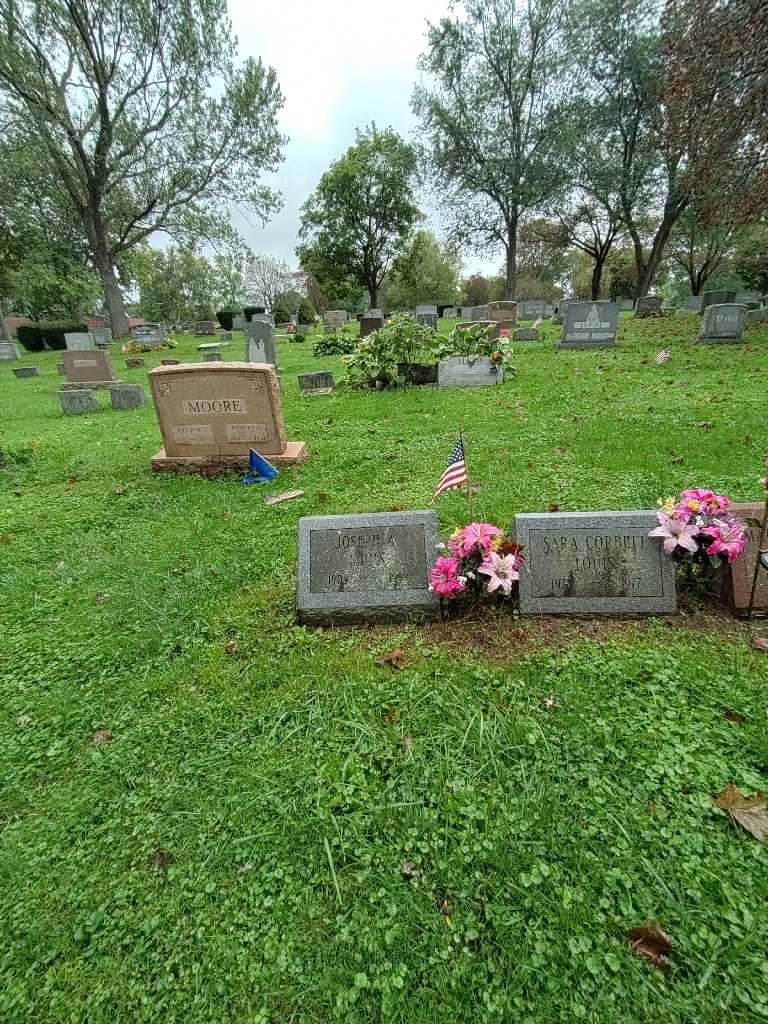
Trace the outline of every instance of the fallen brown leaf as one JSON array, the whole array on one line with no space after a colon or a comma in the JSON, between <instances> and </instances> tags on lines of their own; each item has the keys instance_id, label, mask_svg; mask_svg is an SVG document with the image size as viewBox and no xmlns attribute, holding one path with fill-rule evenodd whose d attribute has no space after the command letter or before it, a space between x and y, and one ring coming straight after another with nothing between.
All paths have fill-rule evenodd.
<instances>
[{"instance_id":1,"label":"fallen brown leaf","mask_svg":"<svg viewBox=\"0 0 768 1024\"><path fill-rule=\"evenodd\" d=\"M714 424L710 421L702 421L697 424L698 428L705 430L711 430Z\"/></svg>"},{"instance_id":2,"label":"fallen brown leaf","mask_svg":"<svg viewBox=\"0 0 768 1024\"><path fill-rule=\"evenodd\" d=\"M108 595L104 593L98 593L94 596L94 600L97 605L103 604L107 599Z\"/></svg>"},{"instance_id":3,"label":"fallen brown leaf","mask_svg":"<svg viewBox=\"0 0 768 1024\"><path fill-rule=\"evenodd\" d=\"M165 851L159 850L150 858L150 865L154 870L161 871L166 871L173 861L172 857L167 853Z\"/></svg>"},{"instance_id":4,"label":"fallen brown leaf","mask_svg":"<svg viewBox=\"0 0 768 1024\"><path fill-rule=\"evenodd\" d=\"M79 481L80 481L81 477L77 474L73 474L68 477L67 484L71 485Z\"/></svg>"},{"instance_id":5,"label":"fallen brown leaf","mask_svg":"<svg viewBox=\"0 0 768 1024\"><path fill-rule=\"evenodd\" d=\"M768 651L768 638L762 637L753 637L752 642L752 646L756 649L762 651Z\"/></svg>"},{"instance_id":6,"label":"fallen brown leaf","mask_svg":"<svg viewBox=\"0 0 768 1024\"><path fill-rule=\"evenodd\" d=\"M91 743L95 746L100 746L112 741L113 735L110 730L99 730L92 736Z\"/></svg>"},{"instance_id":7,"label":"fallen brown leaf","mask_svg":"<svg viewBox=\"0 0 768 1024\"><path fill-rule=\"evenodd\" d=\"M761 842L765 842L768 837L768 804L763 794L757 793L750 797L746 797L737 786L731 783L712 801L717 807L728 812L731 818Z\"/></svg>"},{"instance_id":8,"label":"fallen brown leaf","mask_svg":"<svg viewBox=\"0 0 768 1024\"><path fill-rule=\"evenodd\" d=\"M559 502L551 502L547 508L547 513L555 513L559 511Z\"/></svg>"},{"instance_id":9,"label":"fallen brown leaf","mask_svg":"<svg viewBox=\"0 0 768 1024\"><path fill-rule=\"evenodd\" d=\"M647 960L657 968L667 968L670 964L670 957L672 949L672 941L668 934L653 922L648 922L642 926L628 930L626 938L629 947L639 956Z\"/></svg>"},{"instance_id":10,"label":"fallen brown leaf","mask_svg":"<svg viewBox=\"0 0 768 1024\"><path fill-rule=\"evenodd\" d=\"M724 718L728 721L737 724L742 724L746 720L744 715L741 714L732 709L727 709L724 713Z\"/></svg>"},{"instance_id":11,"label":"fallen brown leaf","mask_svg":"<svg viewBox=\"0 0 768 1024\"><path fill-rule=\"evenodd\" d=\"M397 648L376 659L376 664L383 667L390 667L396 670L402 670L405 666L405 653L401 648Z\"/></svg>"},{"instance_id":12,"label":"fallen brown leaf","mask_svg":"<svg viewBox=\"0 0 768 1024\"><path fill-rule=\"evenodd\" d=\"M674 465L682 465L683 463L683 456L676 456L678 457L673 457L671 460L671 464Z\"/></svg>"},{"instance_id":13,"label":"fallen brown leaf","mask_svg":"<svg viewBox=\"0 0 768 1024\"><path fill-rule=\"evenodd\" d=\"M406 860L401 864L401 873L404 880L411 882L417 879L420 874L420 872L417 866L414 862Z\"/></svg>"},{"instance_id":14,"label":"fallen brown leaf","mask_svg":"<svg viewBox=\"0 0 768 1024\"><path fill-rule=\"evenodd\" d=\"M228 655L236 655L239 650L239 644L235 641L229 641L225 646L225 650Z\"/></svg>"}]
</instances>

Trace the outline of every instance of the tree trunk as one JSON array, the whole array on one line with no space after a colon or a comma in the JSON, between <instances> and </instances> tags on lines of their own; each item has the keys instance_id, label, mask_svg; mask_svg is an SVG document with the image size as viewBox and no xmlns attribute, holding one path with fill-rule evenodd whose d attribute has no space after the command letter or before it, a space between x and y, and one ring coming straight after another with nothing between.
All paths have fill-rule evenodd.
<instances>
[{"instance_id":1,"label":"tree trunk","mask_svg":"<svg viewBox=\"0 0 768 1024\"><path fill-rule=\"evenodd\" d=\"M90 246L95 268L102 282L106 307L110 317L113 337L118 338L128 336L130 332L123 297L115 271L114 262L110 256L105 229L98 212L90 209L84 212L84 224Z\"/></svg>"},{"instance_id":2,"label":"tree trunk","mask_svg":"<svg viewBox=\"0 0 768 1024\"><path fill-rule=\"evenodd\" d=\"M606 257L602 255L598 257L595 255L593 270L591 280L591 297L592 301L598 301L600 296L601 281Z\"/></svg>"},{"instance_id":3,"label":"tree trunk","mask_svg":"<svg viewBox=\"0 0 768 1024\"><path fill-rule=\"evenodd\" d=\"M375 309L376 307L378 290L376 284L370 284L368 288L370 304L369 309Z\"/></svg>"},{"instance_id":4,"label":"tree trunk","mask_svg":"<svg viewBox=\"0 0 768 1024\"><path fill-rule=\"evenodd\" d=\"M508 223L507 230L506 262L505 275L505 299L511 301L515 301L516 283L517 241L517 219L515 218Z\"/></svg>"}]
</instances>

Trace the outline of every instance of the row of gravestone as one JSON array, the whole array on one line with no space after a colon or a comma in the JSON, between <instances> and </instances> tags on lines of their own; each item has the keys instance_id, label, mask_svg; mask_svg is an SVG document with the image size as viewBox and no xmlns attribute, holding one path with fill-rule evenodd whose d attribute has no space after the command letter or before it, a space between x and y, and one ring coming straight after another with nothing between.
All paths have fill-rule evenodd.
<instances>
[{"instance_id":1,"label":"row of gravestone","mask_svg":"<svg viewBox=\"0 0 768 1024\"><path fill-rule=\"evenodd\" d=\"M558 348L576 348L611 347L616 343L620 309L619 304L611 302L568 301L562 304L559 310L563 317L563 330ZM707 306L698 340L709 343L733 343L742 341L747 312L746 306L739 304L720 304Z\"/></svg>"},{"instance_id":2,"label":"row of gravestone","mask_svg":"<svg viewBox=\"0 0 768 1024\"><path fill-rule=\"evenodd\" d=\"M675 562L664 553L660 541L648 533L659 524L654 511L614 511L517 515L513 527L517 543L523 545L526 559L520 578L520 610L523 615L667 615L676 612ZM440 617L440 602L429 587L431 569L439 552L437 518L433 511L306 517L298 522L297 614L300 622L313 625L340 625L365 622L424 621ZM747 556L728 569L727 590L734 610L742 611L747 607L758 546L759 527L751 527ZM768 583L763 575L755 607L768 610ZM763 505L735 505L735 510L743 516L763 516Z\"/></svg>"}]
</instances>

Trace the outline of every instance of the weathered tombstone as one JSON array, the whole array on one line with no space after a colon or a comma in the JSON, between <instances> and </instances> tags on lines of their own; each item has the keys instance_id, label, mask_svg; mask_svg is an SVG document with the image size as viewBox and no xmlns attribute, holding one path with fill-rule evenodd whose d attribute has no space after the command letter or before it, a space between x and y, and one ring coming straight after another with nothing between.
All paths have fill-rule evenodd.
<instances>
[{"instance_id":1,"label":"weathered tombstone","mask_svg":"<svg viewBox=\"0 0 768 1024\"><path fill-rule=\"evenodd\" d=\"M20 351L16 343L8 341L0 341L0 361L14 361L20 358Z\"/></svg>"},{"instance_id":2,"label":"weathered tombstone","mask_svg":"<svg viewBox=\"0 0 768 1024\"><path fill-rule=\"evenodd\" d=\"M381 329L384 325L383 317L375 316L368 314L360 318L360 332L359 337L364 338L376 331Z\"/></svg>"},{"instance_id":3,"label":"weathered tombstone","mask_svg":"<svg viewBox=\"0 0 768 1024\"><path fill-rule=\"evenodd\" d=\"M647 295L638 298L635 307L635 317L639 318L652 317L657 317L662 315L662 308L663 300L661 296L653 296Z\"/></svg>"},{"instance_id":4,"label":"weathered tombstone","mask_svg":"<svg viewBox=\"0 0 768 1024\"><path fill-rule=\"evenodd\" d=\"M365 317L371 317L378 318L382 320L384 319L384 313L383 309L379 308L375 308L366 311L363 315Z\"/></svg>"},{"instance_id":5,"label":"weathered tombstone","mask_svg":"<svg viewBox=\"0 0 768 1024\"><path fill-rule=\"evenodd\" d=\"M527 300L522 300L518 305L519 320L529 320L544 319L547 315L547 303L542 299L531 299Z\"/></svg>"},{"instance_id":6,"label":"weathered tombstone","mask_svg":"<svg viewBox=\"0 0 768 1024\"><path fill-rule=\"evenodd\" d=\"M255 320L245 325L245 361L253 363L264 363L269 364L277 368L277 350L275 338L275 330L272 325L263 321Z\"/></svg>"},{"instance_id":7,"label":"weathered tombstone","mask_svg":"<svg viewBox=\"0 0 768 1024\"><path fill-rule=\"evenodd\" d=\"M141 357L127 357L125 361L126 369L140 369L145 367L145 360Z\"/></svg>"},{"instance_id":8,"label":"weathered tombstone","mask_svg":"<svg viewBox=\"0 0 768 1024\"><path fill-rule=\"evenodd\" d=\"M163 325L146 323L132 328L131 333L133 339L135 343L148 348L156 349L163 348L167 342L167 334Z\"/></svg>"},{"instance_id":9,"label":"weathered tombstone","mask_svg":"<svg viewBox=\"0 0 768 1024\"><path fill-rule=\"evenodd\" d=\"M718 344L727 343L737 343L742 341L747 310L742 304L711 304L705 309L699 341L701 342Z\"/></svg>"},{"instance_id":10,"label":"weathered tombstone","mask_svg":"<svg viewBox=\"0 0 768 1024\"><path fill-rule=\"evenodd\" d=\"M565 322L565 317L569 303L575 300L560 300L557 306L553 320L555 324L561 325Z\"/></svg>"},{"instance_id":11,"label":"weathered tombstone","mask_svg":"<svg viewBox=\"0 0 768 1024\"><path fill-rule=\"evenodd\" d=\"M768 307L764 306L754 310L748 310L746 314L746 321L751 323L764 322L768 322Z\"/></svg>"},{"instance_id":12,"label":"weathered tombstone","mask_svg":"<svg viewBox=\"0 0 768 1024\"><path fill-rule=\"evenodd\" d=\"M263 311L253 314L250 323L257 322L267 323L274 327L275 323L273 315L269 314Z\"/></svg>"},{"instance_id":13,"label":"weathered tombstone","mask_svg":"<svg viewBox=\"0 0 768 1024\"><path fill-rule=\"evenodd\" d=\"M456 319L458 314L457 308L453 307L448 307L443 310L443 319Z\"/></svg>"},{"instance_id":14,"label":"weathered tombstone","mask_svg":"<svg viewBox=\"0 0 768 1024\"><path fill-rule=\"evenodd\" d=\"M735 290L715 290L703 292L700 312L704 313L708 306L715 304L730 304L734 303L736 296Z\"/></svg>"},{"instance_id":15,"label":"weathered tombstone","mask_svg":"<svg viewBox=\"0 0 768 1024\"><path fill-rule=\"evenodd\" d=\"M199 336L214 336L216 333L216 322L212 321L201 321L195 323L195 333Z\"/></svg>"},{"instance_id":16,"label":"weathered tombstone","mask_svg":"<svg viewBox=\"0 0 768 1024\"><path fill-rule=\"evenodd\" d=\"M164 447L152 460L153 469L180 472L203 472L210 466L237 469L246 466L252 447L276 465L303 461L307 455L305 443L286 440L278 383L274 367L264 364L221 362L209 364L198 363L156 368L148 373Z\"/></svg>"},{"instance_id":17,"label":"weathered tombstone","mask_svg":"<svg viewBox=\"0 0 768 1024\"><path fill-rule=\"evenodd\" d=\"M430 328L433 330L437 330L438 318L436 313L420 313L416 312L416 321L421 324Z\"/></svg>"},{"instance_id":18,"label":"weathered tombstone","mask_svg":"<svg viewBox=\"0 0 768 1024\"><path fill-rule=\"evenodd\" d=\"M243 330L246 322L244 316L240 315L233 317L232 328L233 331L238 331Z\"/></svg>"},{"instance_id":19,"label":"weathered tombstone","mask_svg":"<svg viewBox=\"0 0 768 1024\"><path fill-rule=\"evenodd\" d=\"M633 311L634 309L634 300L631 298L623 298L619 300L620 304L620 311L624 312Z\"/></svg>"},{"instance_id":20,"label":"weathered tombstone","mask_svg":"<svg viewBox=\"0 0 768 1024\"><path fill-rule=\"evenodd\" d=\"M39 368L35 366L25 366L23 367L13 368L13 372L16 377L21 379L25 379L39 376Z\"/></svg>"},{"instance_id":21,"label":"weathered tombstone","mask_svg":"<svg viewBox=\"0 0 768 1024\"><path fill-rule=\"evenodd\" d=\"M694 295L692 294L687 297L683 308L688 311L697 312L697 313L701 312L703 299L702 295Z\"/></svg>"},{"instance_id":22,"label":"weathered tombstone","mask_svg":"<svg viewBox=\"0 0 768 1024\"><path fill-rule=\"evenodd\" d=\"M438 361L438 387L480 387L501 384L503 380L503 369L492 362L488 357L453 357Z\"/></svg>"},{"instance_id":23,"label":"weathered tombstone","mask_svg":"<svg viewBox=\"0 0 768 1024\"><path fill-rule=\"evenodd\" d=\"M329 310L325 312L323 319L325 326L331 330L336 330L344 326L347 322L348 318L346 310Z\"/></svg>"},{"instance_id":24,"label":"weathered tombstone","mask_svg":"<svg viewBox=\"0 0 768 1024\"><path fill-rule=\"evenodd\" d=\"M741 291L736 293L734 301L739 304L744 304L751 308L759 308L762 298L760 291Z\"/></svg>"},{"instance_id":25,"label":"weathered tombstone","mask_svg":"<svg viewBox=\"0 0 768 1024\"><path fill-rule=\"evenodd\" d=\"M472 320L473 307L465 306L460 308L459 312L459 316L464 320Z\"/></svg>"},{"instance_id":26,"label":"weathered tombstone","mask_svg":"<svg viewBox=\"0 0 768 1024\"><path fill-rule=\"evenodd\" d=\"M221 349L221 345L218 341L214 343L204 343L197 346L197 350L201 355L203 361L218 361L222 359Z\"/></svg>"},{"instance_id":27,"label":"weathered tombstone","mask_svg":"<svg viewBox=\"0 0 768 1024\"><path fill-rule=\"evenodd\" d=\"M409 512L307 517L299 520L299 550L297 592L297 616L300 622L312 625L329 625L365 622L426 621L440 618L439 598L430 591L430 572L437 554L437 520L434 511Z\"/></svg>"},{"instance_id":28,"label":"weathered tombstone","mask_svg":"<svg viewBox=\"0 0 768 1024\"><path fill-rule=\"evenodd\" d=\"M488 303L489 314L487 319L491 321L499 324L504 328L513 331L517 324L517 303L512 301L499 301Z\"/></svg>"},{"instance_id":29,"label":"weathered tombstone","mask_svg":"<svg viewBox=\"0 0 768 1024\"><path fill-rule=\"evenodd\" d=\"M660 540L647 535L659 524L654 511L611 511L533 514L517 514L514 526L516 541L524 546L526 561L520 575L520 609L525 614L623 615L674 613L676 609L675 561L664 554Z\"/></svg>"},{"instance_id":30,"label":"weathered tombstone","mask_svg":"<svg viewBox=\"0 0 768 1024\"><path fill-rule=\"evenodd\" d=\"M83 388L76 390L59 390L58 395L61 404L62 410L65 415L76 415L99 411L100 407L97 397L93 390Z\"/></svg>"},{"instance_id":31,"label":"weathered tombstone","mask_svg":"<svg viewBox=\"0 0 768 1024\"><path fill-rule=\"evenodd\" d=\"M421 314L433 315L437 318L438 312L438 308L436 304L421 304L416 306L415 313L417 317Z\"/></svg>"},{"instance_id":32,"label":"weathered tombstone","mask_svg":"<svg viewBox=\"0 0 768 1024\"><path fill-rule=\"evenodd\" d=\"M565 349L600 348L615 346L619 312L617 303L603 301L594 302L582 301L569 301L565 311L565 321L558 348Z\"/></svg>"},{"instance_id":33,"label":"weathered tombstone","mask_svg":"<svg viewBox=\"0 0 768 1024\"><path fill-rule=\"evenodd\" d=\"M476 306L471 308L470 319L473 321L488 321L491 319L490 314L490 307L488 303L484 305Z\"/></svg>"},{"instance_id":34,"label":"weathered tombstone","mask_svg":"<svg viewBox=\"0 0 768 1024\"><path fill-rule=\"evenodd\" d=\"M438 378L438 363L429 364L425 363L406 362L398 364L398 375L403 379L406 384L417 386L421 386L433 384L437 384Z\"/></svg>"},{"instance_id":35,"label":"weathered tombstone","mask_svg":"<svg viewBox=\"0 0 768 1024\"><path fill-rule=\"evenodd\" d=\"M124 411L133 410L142 407L146 401L146 396L143 388L139 385L122 384L110 389L110 396L112 408L118 411Z\"/></svg>"},{"instance_id":36,"label":"weathered tombstone","mask_svg":"<svg viewBox=\"0 0 768 1024\"><path fill-rule=\"evenodd\" d=\"M108 353L102 350L92 349L88 351L73 350L62 353L66 376L68 384L75 385L87 384L90 388L97 387L108 387L117 381Z\"/></svg>"},{"instance_id":37,"label":"weathered tombstone","mask_svg":"<svg viewBox=\"0 0 768 1024\"><path fill-rule=\"evenodd\" d=\"M747 525L748 544L742 557L735 562L725 566L728 600L733 611L738 614L743 614L748 611L756 560L758 556L761 528L765 507L764 503L733 503L729 508ZM753 610L762 615L768 614L768 573L762 570L758 573Z\"/></svg>"},{"instance_id":38,"label":"weathered tombstone","mask_svg":"<svg viewBox=\"0 0 768 1024\"><path fill-rule=\"evenodd\" d=\"M171 358L161 359L161 365L167 366L176 365L180 365L180 360Z\"/></svg>"},{"instance_id":39,"label":"weathered tombstone","mask_svg":"<svg viewBox=\"0 0 768 1024\"><path fill-rule=\"evenodd\" d=\"M227 345L232 342L233 338L233 331L223 330L222 331L219 336L219 340L222 345Z\"/></svg>"},{"instance_id":40,"label":"weathered tombstone","mask_svg":"<svg viewBox=\"0 0 768 1024\"><path fill-rule=\"evenodd\" d=\"M64 337L67 350L74 351L93 350L95 346L94 338L90 332L69 332L64 334Z\"/></svg>"},{"instance_id":41,"label":"weathered tombstone","mask_svg":"<svg viewBox=\"0 0 768 1024\"><path fill-rule=\"evenodd\" d=\"M108 349L112 341L112 332L110 328L106 327L93 328L91 332L97 348L106 348Z\"/></svg>"},{"instance_id":42,"label":"weathered tombstone","mask_svg":"<svg viewBox=\"0 0 768 1024\"><path fill-rule=\"evenodd\" d=\"M321 371L302 374L298 375L300 390L302 395L311 396L327 395L333 393L335 389L335 385L333 375L329 372Z\"/></svg>"},{"instance_id":43,"label":"weathered tombstone","mask_svg":"<svg viewBox=\"0 0 768 1024\"><path fill-rule=\"evenodd\" d=\"M519 328L514 331L513 336L513 341L537 341L539 338L539 333L537 329L529 328Z\"/></svg>"}]
</instances>

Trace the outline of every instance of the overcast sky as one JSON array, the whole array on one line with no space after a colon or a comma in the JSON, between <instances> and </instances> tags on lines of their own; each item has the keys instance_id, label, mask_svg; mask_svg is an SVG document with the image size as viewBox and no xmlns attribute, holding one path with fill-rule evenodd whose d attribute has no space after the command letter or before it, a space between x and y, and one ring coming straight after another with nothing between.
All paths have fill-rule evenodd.
<instances>
[{"instance_id":1,"label":"overcast sky","mask_svg":"<svg viewBox=\"0 0 768 1024\"><path fill-rule=\"evenodd\" d=\"M233 221L254 251L270 253L294 264L301 207L329 165L355 141L355 129L375 122L381 127L391 126L409 140L415 138L416 124L410 109L410 96L418 74L416 62L424 47L427 22L435 22L448 12L448 0L276 0L255 4L253 0L228 0L240 55L259 57L275 68L286 101L280 117L281 131L290 138L280 170L268 183L282 192L284 207L265 228L234 213ZM500 265L500 254L489 254L487 261L471 256L464 263L468 273L479 267L490 271ZM440 224L428 224L439 234Z\"/></svg>"}]
</instances>

